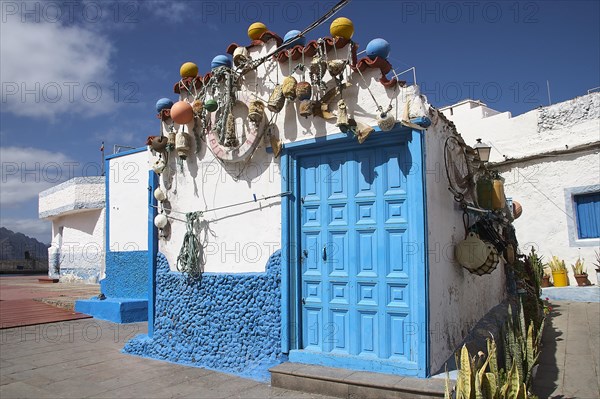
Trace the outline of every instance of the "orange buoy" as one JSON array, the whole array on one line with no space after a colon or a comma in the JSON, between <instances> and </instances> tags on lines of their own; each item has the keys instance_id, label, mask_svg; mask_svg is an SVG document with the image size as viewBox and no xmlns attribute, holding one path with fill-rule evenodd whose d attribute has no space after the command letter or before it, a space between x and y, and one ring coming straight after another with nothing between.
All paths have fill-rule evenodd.
<instances>
[{"instance_id":1,"label":"orange buoy","mask_svg":"<svg viewBox=\"0 0 600 399\"><path fill-rule=\"evenodd\" d=\"M191 105L185 101L178 101L172 106L171 111L171 117L175 123L180 124L180 125L189 123L193 120L194 114L193 110Z\"/></svg>"}]
</instances>

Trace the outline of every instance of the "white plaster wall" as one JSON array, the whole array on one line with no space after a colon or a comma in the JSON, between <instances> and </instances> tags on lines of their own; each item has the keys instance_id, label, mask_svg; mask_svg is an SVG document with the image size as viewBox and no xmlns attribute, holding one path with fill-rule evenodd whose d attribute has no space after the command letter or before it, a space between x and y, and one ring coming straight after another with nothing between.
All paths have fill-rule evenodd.
<instances>
[{"instance_id":1,"label":"white plaster wall","mask_svg":"<svg viewBox=\"0 0 600 399\"><path fill-rule=\"evenodd\" d=\"M176 165L174 156L170 158L169 170L161 176L161 186L168 194L169 205L173 211L184 212L212 209L239 202L253 200L253 193L258 197L279 194L282 190L279 159L273 159L273 155L265 151L269 145L266 139L259 145L249 163L228 164L224 166L216 160L203 141L199 153L188 157L184 164L182 174ZM281 246L281 214L280 199L276 199L205 213L201 238L205 248L205 262L204 271L233 273L246 272L262 272L270 255ZM326 121L318 117L302 118L298 112L298 102L288 103L272 122L277 126L274 132L285 143L309 139L339 132L334 119ZM381 75L379 69L367 69L363 74L378 102L385 108L391 103L397 119L401 119L405 108L405 102L410 99L410 117L426 115L426 107L418 92L418 87L387 89L377 81ZM344 98L348 106L350 116L368 125L376 126L377 107L366 88L366 84L357 72L348 78L352 86L344 91ZM255 98L248 88L259 84L257 94L266 104L274 82L282 82L289 68L287 62L270 65L266 63L258 68L258 76L252 72L246 75L243 87L237 98L246 103ZM169 236L160 239L159 248L169 260L170 267L174 270L185 232L184 215L172 211ZM271 40L264 46L252 47L250 51L251 58L257 58L271 51L276 44ZM335 112L338 97L331 102L330 110ZM242 117L237 116L238 130L243 126ZM347 54L347 49L337 49L339 56ZM193 128L192 123L186 127L186 132L191 132ZM191 148L196 149L196 144L192 139ZM270 79L265 79L265 73L270 73ZM296 74L296 78L300 82L301 76ZM329 57L334 58L334 53L330 52Z\"/></svg>"},{"instance_id":2,"label":"white plaster wall","mask_svg":"<svg viewBox=\"0 0 600 399\"><path fill-rule=\"evenodd\" d=\"M569 238L576 228L573 221L574 215L565 200L565 190L575 187L591 186L600 184L600 162L598 151L545 158L500 168L505 180L505 194L523 205L523 214L515 223L517 237L522 252L528 252L533 242L547 261L554 255L564 258L567 265L573 264L579 255L586 259L589 278L592 282L597 282L593 266L594 250L600 249L600 240L574 243ZM476 137L493 146L490 159L494 162L504 161L503 154L511 158L517 158L592 142L600 141L600 92L587 95L539 109L511 118L510 112L484 118L479 106L471 102L445 108L442 112L453 122L468 144L475 144ZM568 265L570 285L576 285L572 270Z\"/></svg>"},{"instance_id":3,"label":"white plaster wall","mask_svg":"<svg viewBox=\"0 0 600 399\"><path fill-rule=\"evenodd\" d=\"M443 120L436 118L434 113L432 117L433 125L425 132L426 148L427 180L426 185L428 232L429 246L427 256L429 260L429 317L430 361L432 373L438 372L476 322L505 298L506 286L504 267L501 263L490 275L479 276L472 274L454 261L454 245L464 239L465 235L461 211L448 188L448 182L445 174L443 153L445 140L452 131Z\"/></svg>"},{"instance_id":4,"label":"white plaster wall","mask_svg":"<svg viewBox=\"0 0 600 399\"><path fill-rule=\"evenodd\" d=\"M85 282L96 283L104 274L104 235L105 213L104 209L82 211L65 215L52 219L52 231L53 237L51 248L57 248L59 253L59 259L61 270L61 279L70 278L62 272L68 269L77 269L74 274L90 275ZM62 239L59 239L60 226L62 229Z\"/></svg>"},{"instance_id":5,"label":"white plaster wall","mask_svg":"<svg viewBox=\"0 0 600 399\"><path fill-rule=\"evenodd\" d=\"M570 266L580 256L585 259L589 280L593 283L598 284L593 264L595 259L594 250L600 250L600 240L586 240L580 243L571 243L569 233L576 234L575 215L566 204L565 189L595 185L600 185L600 154L596 152L579 155L575 154L554 159L550 162L533 161L500 170L505 178L505 194L521 203L523 210L522 216L514 222L521 251L528 252L533 245L547 262L553 254L566 261L570 285L577 285Z\"/></svg>"},{"instance_id":6,"label":"white plaster wall","mask_svg":"<svg viewBox=\"0 0 600 399\"><path fill-rule=\"evenodd\" d=\"M109 197L108 201L109 211L109 247L111 251L144 251L148 249L148 208L147 204L148 198L148 155L144 151L109 159Z\"/></svg>"}]
</instances>

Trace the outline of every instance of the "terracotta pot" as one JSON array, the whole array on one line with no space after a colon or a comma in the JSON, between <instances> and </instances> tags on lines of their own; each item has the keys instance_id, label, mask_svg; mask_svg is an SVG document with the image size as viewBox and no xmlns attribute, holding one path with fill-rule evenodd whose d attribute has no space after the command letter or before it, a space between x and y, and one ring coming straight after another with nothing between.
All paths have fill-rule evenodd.
<instances>
[{"instance_id":1,"label":"terracotta pot","mask_svg":"<svg viewBox=\"0 0 600 399\"><path fill-rule=\"evenodd\" d=\"M550 276L544 276L542 277L541 286L542 288L551 287L552 285L552 283L550 281Z\"/></svg>"},{"instance_id":2,"label":"terracotta pot","mask_svg":"<svg viewBox=\"0 0 600 399\"><path fill-rule=\"evenodd\" d=\"M575 278L578 284L578 286L586 286L591 285L591 283L588 278L588 276L587 274L583 274L577 275L576 273Z\"/></svg>"}]
</instances>

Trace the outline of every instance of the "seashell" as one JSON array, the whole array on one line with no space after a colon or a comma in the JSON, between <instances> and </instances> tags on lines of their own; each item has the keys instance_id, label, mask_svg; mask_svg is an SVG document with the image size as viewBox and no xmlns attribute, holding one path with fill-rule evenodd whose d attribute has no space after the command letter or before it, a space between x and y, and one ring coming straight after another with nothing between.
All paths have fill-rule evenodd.
<instances>
[{"instance_id":1,"label":"seashell","mask_svg":"<svg viewBox=\"0 0 600 399\"><path fill-rule=\"evenodd\" d=\"M254 100L250 102L249 107L248 119L253 122L257 124L260 124L263 118L265 105L264 104L261 100Z\"/></svg>"},{"instance_id":2,"label":"seashell","mask_svg":"<svg viewBox=\"0 0 600 399\"><path fill-rule=\"evenodd\" d=\"M312 96L312 87L310 83L308 82L299 82L296 87L296 95L299 100L309 100Z\"/></svg>"},{"instance_id":3,"label":"seashell","mask_svg":"<svg viewBox=\"0 0 600 399\"><path fill-rule=\"evenodd\" d=\"M309 68L311 73L318 76L322 76L327 68L327 63L320 57L314 57L312 60Z\"/></svg>"},{"instance_id":4,"label":"seashell","mask_svg":"<svg viewBox=\"0 0 600 399\"><path fill-rule=\"evenodd\" d=\"M285 98L292 101L296 99L296 94L297 80L292 76L288 76L283 80L282 87L282 92Z\"/></svg>"},{"instance_id":5,"label":"seashell","mask_svg":"<svg viewBox=\"0 0 600 399\"><path fill-rule=\"evenodd\" d=\"M152 169L155 173L160 174L163 172L166 167L166 163L165 162L162 158L158 158L154 163L153 162Z\"/></svg>"},{"instance_id":6,"label":"seashell","mask_svg":"<svg viewBox=\"0 0 600 399\"><path fill-rule=\"evenodd\" d=\"M336 125L341 130L339 131L345 132L348 130L349 126L349 120L348 115L347 106L343 99L342 99L338 101L338 113Z\"/></svg>"},{"instance_id":7,"label":"seashell","mask_svg":"<svg viewBox=\"0 0 600 399\"><path fill-rule=\"evenodd\" d=\"M192 107L194 114L198 115L202 113L204 106L203 102L201 100L197 99L192 103Z\"/></svg>"},{"instance_id":8,"label":"seashell","mask_svg":"<svg viewBox=\"0 0 600 399\"><path fill-rule=\"evenodd\" d=\"M184 160L187 158L188 153L190 149L188 137L187 133L179 132L176 134L175 149L179 157L180 158Z\"/></svg>"},{"instance_id":9,"label":"seashell","mask_svg":"<svg viewBox=\"0 0 600 399\"><path fill-rule=\"evenodd\" d=\"M226 126L226 130L225 141L224 145L227 147L239 147L239 141L237 138L235 131L235 119L232 113L227 114Z\"/></svg>"},{"instance_id":10,"label":"seashell","mask_svg":"<svg viewBox=\"0 0 600 399\"><path fill-rule=\"evenodd\" d=\"M340 74L344 71L346 64L347 63L343 60L332 60L327 63L327 69L331 75L332 76L336 76Z\"/></svg>"},{"instance_id":11,"label":"seashell","mask_svg":"<svg viewBox=\"0 0 600 399\"><path fill-rule=\"evenodd\" d=\"M248 50L245 47L241 46L235 49L233 55L233 62L236 67L239 66L244 65L250 58Z\"/></svg>"},{"instance_id":12,"label":"seashell","mask_svg":"<svg viewBox=\"0 0 600 399\"><path fill-rule=\"evenodd\" d=\"M275 87L269 99L267 106L270 111L276 113L280 112L283 107L285 102L285 98L282 91L282 86L278 84Z\"/></svg>"},{"instance_id":13,"label":"seashell","mask_svg":"<svg viewBox=\"0 0 600 399\"><path fill-rule=\"evenodd\" d=\"M300 102L299 109L299 114L305 118L312 115L313 113L314 102L310 100L303 100Z\"/></svg>"}]
</instances>

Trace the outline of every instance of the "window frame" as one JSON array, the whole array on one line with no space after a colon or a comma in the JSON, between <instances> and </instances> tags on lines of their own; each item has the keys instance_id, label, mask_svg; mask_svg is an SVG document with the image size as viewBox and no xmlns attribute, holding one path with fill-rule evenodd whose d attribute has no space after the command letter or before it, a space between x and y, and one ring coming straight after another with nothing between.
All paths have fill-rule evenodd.
<instances>
[{"instance_id":1,"label":"window frame","mask_svg":"<svg viewBox=\"0 0 600 399\"><path fill-rule=\"evenodd\" d=\"M577 187L565 188L565 203L569 241L570 247L589 247L600 246L600 238L579 238L577 218L577 209L575 197L579 195L596 193L600 192L600 184L594 184L596 185L581 186Z\"/></svg>"}]
</instances>

